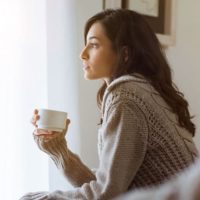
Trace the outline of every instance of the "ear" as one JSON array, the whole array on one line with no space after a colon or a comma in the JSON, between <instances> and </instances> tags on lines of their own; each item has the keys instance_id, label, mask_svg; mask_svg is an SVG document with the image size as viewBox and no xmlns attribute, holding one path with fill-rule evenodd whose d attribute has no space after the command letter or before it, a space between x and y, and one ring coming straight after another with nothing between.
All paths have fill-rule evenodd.
<instances>
[{"instance_id":1,"label":"ear","mask_svg":"<svg viewBox=\"0 0 200 200\"><path fill-rule=\"evenodd\" d=\"M128 47L126 46L123 47L123 54L125 63L126 62L128 61L129 57Z\"/></svg>"}]
</instances>

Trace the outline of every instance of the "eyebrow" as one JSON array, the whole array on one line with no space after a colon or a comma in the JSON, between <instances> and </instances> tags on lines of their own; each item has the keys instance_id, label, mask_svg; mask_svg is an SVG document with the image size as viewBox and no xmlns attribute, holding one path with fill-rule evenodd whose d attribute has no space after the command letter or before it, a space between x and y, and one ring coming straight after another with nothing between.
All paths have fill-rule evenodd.
<instances>
[{"instance_id":1,"label":"eyebrow","mask_svg":"<svg viewBox=\"0 0 200 200\"><path fill-rule=\"evenodd\" d=\"M95 36L92 36L87 39L89 40L94 39L101 40L99 38Z\"/></svg>"}]
</instances>

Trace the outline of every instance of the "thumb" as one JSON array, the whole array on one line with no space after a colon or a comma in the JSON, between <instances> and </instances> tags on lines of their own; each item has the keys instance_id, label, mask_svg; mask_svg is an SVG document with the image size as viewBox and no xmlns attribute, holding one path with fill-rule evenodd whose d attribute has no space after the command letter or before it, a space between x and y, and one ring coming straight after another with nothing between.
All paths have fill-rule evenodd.
<instances>
[{"instance_id":1,"label":"thumb","mask_svg":"<svg viewBox=\"0 0 200 200\"><path fill-rule=\"evenodd\" d=\"M68 127L71 121L69 120L71 119L66 119L66 123L65 128L63 131L63 132L65 136L68 130Z\"/></svg>"}]
</instances>

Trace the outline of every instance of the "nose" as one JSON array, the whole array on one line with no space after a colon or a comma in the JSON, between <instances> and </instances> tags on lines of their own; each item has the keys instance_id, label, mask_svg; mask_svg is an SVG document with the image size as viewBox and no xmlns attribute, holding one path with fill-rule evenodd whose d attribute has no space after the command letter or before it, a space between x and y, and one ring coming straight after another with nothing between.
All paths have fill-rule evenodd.
<instances>
[{"instance_id":1,"label":"nose","mask_svg":"<svg viewBox=\"0 0 200 200\"><path fill-rule=\"evenodd\" d=\"M88 56L87 52L86 47L84 47L80 54L80 56L79 56L81 60L87 59L88 57Z\"/></svg>"}]
</instances>

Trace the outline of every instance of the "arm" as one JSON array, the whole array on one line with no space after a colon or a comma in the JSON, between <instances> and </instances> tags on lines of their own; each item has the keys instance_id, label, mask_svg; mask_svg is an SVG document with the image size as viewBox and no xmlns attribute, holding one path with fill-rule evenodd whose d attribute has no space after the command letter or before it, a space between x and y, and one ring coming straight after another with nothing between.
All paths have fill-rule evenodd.
<instances>
[{"instance_id":1,"label":"arm","mask_svg":"<svg viewBox=\"0 0 200 200\"><path fill-rule=\"evenodd\" d=\"M58 168L70 182L73 186L78 187L79 187L83 184L92 181L90 180L95 180L95 176L91 170L83 163L77 155L73 153L68 149L67 144L64 133L59 133L52 137L50 137L42 135L34 135L34 138L40 149L50 155L54 162Z\"/></svg>"},{"instance_id":2,"label":"arm","mask_svg":"<svg viewBox=\"0 0 200 200\"><path fill-rule=\"evenodd\" d=\"M145 118L142 112L133 102L127 101L128 102L123 101L123 102L114 103L110 107L103 122L102 133L104 144L100 158L100 164L97 170L96 175L96 179L90 181L83 184L82 186L71 191L56 191L48 194L47 200L67 199L94 200L104 200L112 198L126 192L144 159L146 148L148 129ZM66 153L67 157L69 155Z\"/></svg>"},{"instance_id":3,"label":"arm","mask_svg":"<svg viewBox=\"0 0 200 200\"><path fill-rule=\"evenodd\" d=\"M139 108L131 102L127 101L128 102L122 102L114 103L109 109L103 124L102 130L102 134L104 142L102 153L100 159L100 165L96 173L96 180L92 180L90 183L86 183L82 185L83 186L72 191L62 192L64 191L56 191L49 194L49 199L87 199L94 200L98 199L100 200L109 199L127 191L128 188L133 180L136 173L143 161L145 155L148 131L146 120L143 114Z\"/></svg>"}]
</instances>

